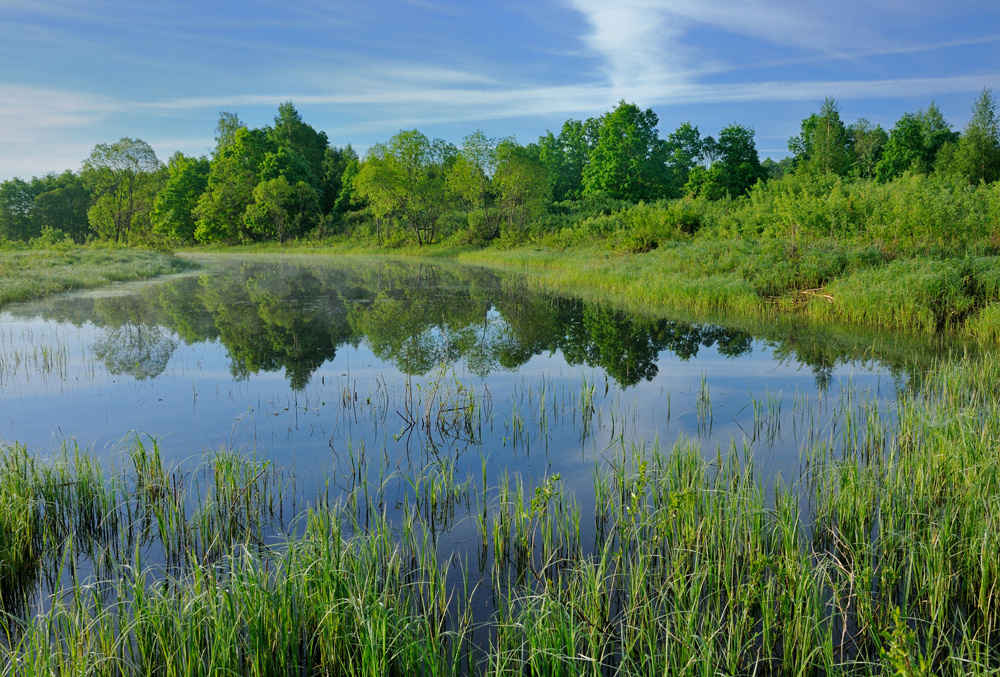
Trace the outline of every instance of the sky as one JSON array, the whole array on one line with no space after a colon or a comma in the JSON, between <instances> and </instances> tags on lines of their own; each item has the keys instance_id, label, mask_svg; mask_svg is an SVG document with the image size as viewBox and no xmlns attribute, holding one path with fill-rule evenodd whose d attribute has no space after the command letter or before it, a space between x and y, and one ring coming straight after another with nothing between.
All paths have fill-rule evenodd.
<instances>
[{"instance_id":1,"label":"sky","mask_svg":"<svg viewBox=\"0 0 1000 677\"><path fill-rule=\"evenodd\" d=\"M250 127L270 124L281 101L292 100L307 122L327 133L333 145L351 144L361 151L405 128L455 142L478 128L492 136L514 136L524 144L551 130L557 133L566 119L599 116L622 99L656 111L662 137L687 120L709 135L734 121L755 128L761 158L787 155L787 139L826 96L836 97L848 122L864 117L889 129L904 111L914 112L934 99L955 129L962 129L976 95L986 86L1000 91L1000 4L994 0L766 0L512 0L501 3L442 0L285 1L0 0L0 180L78 168L93 146L127 136L149 141L163 162L176 150L195 155L210 154L219 112L236 112Z\"/></svg>"}]
</instances>

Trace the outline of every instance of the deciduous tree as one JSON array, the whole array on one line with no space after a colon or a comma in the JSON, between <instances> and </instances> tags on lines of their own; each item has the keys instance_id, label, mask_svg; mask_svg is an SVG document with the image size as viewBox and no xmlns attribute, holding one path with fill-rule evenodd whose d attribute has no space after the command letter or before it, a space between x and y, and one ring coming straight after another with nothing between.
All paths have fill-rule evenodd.
<instances>
[{"instance_id":1,"label":"deciduous tree","mask_svg":"<svg viewBox=\"0 0 1000 677\"><path fill-rule=\"evenodd\" d=\"M135 225L149 215L154 195L151 191L156 173L162 166L152 148L145 141L124 137L114 144L98 144L83 164L81 175L93 193L96 200L88 213L91 225L98 234L118 242L127 240Z\"/></svg>"},{"instance_id":2,"label":"deciduous tree","mask_svg":"<svg viewBox=\"0 0 1000 677\"><path fill-rule=\"evenodd\" d=\"M583 172L584 194L605 194L615 199L634 201L656 199L665 196L669 189L670 179L666 165L667 155L664 143L658 136L657 124L659 119L651 109L642 111L638 106L621 101L615 109L601 118L596 142L590 154L589 161Z\"/></svg>"},{"instance_id":3,"label":"deciduous tree","mask_svg":"<svg viewBox=\"0 0 1000 677\"><path fill-rule=\"evenodd\" d=\"M197 224L194 213L200 198L207 188L211 164L207 158L192 158L177 152L170 159L167 166L168 176L167 181L154 200L152 218L154 230L158 233L167 237L187 242L194 241Z\"/></svg>"},{"instance_id":4,"label":"deciduous tree","mask_svg":"<svg viewBox=\"0 0 1000 677\"><path fill-rule=\"evenodd\" d=\"M988 183L1000 179L1000 125L997 118L996 103L991 90L986 87L973 105L971 117L959 142L954 160L955 168L973 184L983 181Z\"/></svg>"},{"instance_id":5,"label":"deciduous tree","mask_svg":"<svg viewBox=\"0 0 1000 677\"><path fill-rule=\"evenodd\" d=\"M276 178L262 181L253 190L254 201L246 210L244 219L249 230L263 237L277 239L279 243L299 235L315 224L319 211L318 197L314 189L303 180L292 186L283 175Z\"/></svg>"},{"instance_id":6,"label":"deciduous tree","mask_svg":"<svg viewBox=\"0 0 1000 677\"><path fill-rule=\"evenodd\" d=\"M206 190L199 199L198 204L193 213L196 220L195 238L200 242L241 241L252 239L253 234L246 229L243 217L247 208L253 201L253 191L260 179L261 166L266 156L273 148L264 131L258 129L252 130L240 125L225 144L220 140L211 163Z\"/></svg>"},{"instance_id":7,"label":"deciduous tree","mask_svg":"<svg viewBox=\"0 0 1000 677\"><path fill-rule=\"evenodd\" d=\"M420 244L434 241L439 219L448 206L445 188L445 173L454 159L455 148L439 140L432 141L417 130L400 131L386 144L375 144L370 148L353 181L356 197L368 202L376 218L385 223L398 219L412 230Z\"/></svg>"},{"instance_id":8,"label":"deciduous tree","mask_svg":"<svg viewBox=\"0 0 1000 677\"><path fill-rule=\"evenodd\" d=\"M835 99L828 97L823 102L818 114L813 114L802 121L800 134L790 139L788 145L790 151L794 153L799 170L840 175L846 175L851 165L850 143L851 138L840 116L840 109Z\"/></svg>"}]
</instances>

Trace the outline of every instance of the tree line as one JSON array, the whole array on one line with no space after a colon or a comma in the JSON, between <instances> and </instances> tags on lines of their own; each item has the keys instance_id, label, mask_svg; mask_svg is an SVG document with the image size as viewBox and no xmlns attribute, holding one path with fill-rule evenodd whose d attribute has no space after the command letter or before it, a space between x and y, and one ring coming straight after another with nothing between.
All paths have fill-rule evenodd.
<instances>
[{"instance_id":1,"label":"tree line","mask_svg":"<svg viewBox=\"0 0 1000 677\"><path fill-rule=\"evenodd\" d=\"M362 159L351 146L332 146L326 134L306 123L291 102L282 103L271 126L251 129L233 113L221 113L216 130L216 147L209 157L193 157L177 152L164 165L145 141L129 138L96 146L78 171L0 182L0 238L26 241L46 235L65 236L79 243L96 238L120 242L244 243L352 233L381 245L436 242L445 236L480 245L500 238L519 239L529 227L554 214L581 213L581 204L606 210L630 204L688 197L713 201L741 198L756 184L804 173L837 175L849 180L889 183L908 173L953 175L973 185L1000 179L1000 132L993 93L985 88L973 105L971 118L962 132L954 131L933 101L926 109L903 115L888 132L863 118L852 124L843 122L838 104L832 97L801 123L800 132L788 141L790 156L778 162L759 159L752 128L732 123L714 136L702 136L697 126L685 122L661 139L655 112L624 101L601 117L566 121L557 135L551 132L524 146L512 138L492 138L477 130L457 145L408 129L370 147Z\"/></svg>"}]
</instances>

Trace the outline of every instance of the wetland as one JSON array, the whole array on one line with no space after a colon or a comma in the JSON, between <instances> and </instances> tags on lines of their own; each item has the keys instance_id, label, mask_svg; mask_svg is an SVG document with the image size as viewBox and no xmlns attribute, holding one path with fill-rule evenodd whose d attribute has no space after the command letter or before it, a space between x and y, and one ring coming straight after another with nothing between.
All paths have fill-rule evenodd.
<instances>
[{"instance_id":1,"label":"wetland","mask_svg":"<svg viewBox=\"0 0 1000 677\"><path fill-rule=\"evenodd\" d=\"M171 277L8 306L0 314L0 594L4 670L10 674L492 674L857 674L986 673L999 667L1000 409L995 402L1000 366L989 351L942 336L887 334L777 318L748 320L629 309L550 289L518 273L450 263L301 255L202 257L202 269Z\"/></svg>"}]
</instances>

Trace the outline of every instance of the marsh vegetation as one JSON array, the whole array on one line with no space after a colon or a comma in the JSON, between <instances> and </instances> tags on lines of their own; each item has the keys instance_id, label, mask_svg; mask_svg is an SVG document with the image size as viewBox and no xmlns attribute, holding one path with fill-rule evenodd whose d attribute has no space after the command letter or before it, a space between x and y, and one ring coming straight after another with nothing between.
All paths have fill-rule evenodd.
<instances>
[{"instance_id":1,"label":"marsh vegetation","mask_svg":"<svg viewBox=\"0 0 1000 677\"><path fill-rule=\"evenodd\" d=\"M67 291L94 288L118 282L135 281L188 270L194 266L190 263L165 253L148 250L74 246L60 237L48 241L36 242L32 246L0 245L0 306L13 302L37 298Z\"/></svg>"},{"instance_id":2,"label":"marsh vegetation","mask_svg":"<svg viewBox=\"0 0 1000 677\"><path fill-rule=\"evenodd\" d=\"M992 358L969 364L942 364L886 418L875 403L842 411L843 428L803 448L800 475L775 480L738 444L707 455L691 442L668 447L618 438L595 463L590 494L568 492L559 475L456 475L454 459L426 447L420 468L380 467L375 481L362 472L331 478L325 493L293 487L289 475L248 453L222 448L191 467L165 465L155 442L133 436L108 464L79 449L67 448L43 462L16 445L3 447L0 470L5 660L13 674L388 674L420 669L443 674L648 674L652 672L756 674L991 674L998 662L997 484L999 480L997 392L1000 365ZM417 425L460 436L482 424L481 398L442 383ZM754 405L759 426L766 426L765 406ZM589 389L583 384L578 394L586 407ZM459 544L447 536L465 530Z\"/></svg>"},{"instance_id":3,"label":"marsh vegetation","mask_svg":"<svg viewBox=\"0 0 1000 677\"><path fill-rule=\"evenodd\" d=\"M124 293L60 298L7 308L0 333L0 391L13 441L0 445L0 662L11 675L280 674L650 674L989 674L1000 667L997 540L1000 420L997 387L1000 365L991 353L923 334L888 337L806 324L659 314L544 292L521 275L428 263L262 257L206 261L201 274L147 284Z\"/></svg>"}]
</instances>

